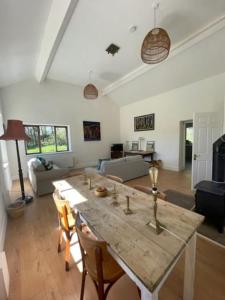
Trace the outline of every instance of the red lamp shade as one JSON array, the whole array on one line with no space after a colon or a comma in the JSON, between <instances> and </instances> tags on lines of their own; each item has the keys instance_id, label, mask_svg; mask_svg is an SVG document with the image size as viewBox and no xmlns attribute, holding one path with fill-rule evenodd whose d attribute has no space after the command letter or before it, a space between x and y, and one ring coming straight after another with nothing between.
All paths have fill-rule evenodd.
<instances>
[{"instance_id":1,"label":"red lamp shade","mask_svg":"<svg viewBox=\"0 0 225 300\"><path fill-rule=\"evenodd\" d=\"M30 140L30 137L25 133L25 129L23 125L23 122L19 120L8 120L7 125L7 129L5 133L1 136L0 135L0 140Z\"/></svg>"}]
</instances>

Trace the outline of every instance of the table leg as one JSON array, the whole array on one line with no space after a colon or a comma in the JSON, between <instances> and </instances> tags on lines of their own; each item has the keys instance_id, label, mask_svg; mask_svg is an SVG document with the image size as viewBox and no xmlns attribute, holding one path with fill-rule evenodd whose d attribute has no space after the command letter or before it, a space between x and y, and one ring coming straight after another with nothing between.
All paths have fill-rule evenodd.
<instances>
[{"instance_id":1,"label":"table leg","mask_svg":"<svg viewBox=\"0 0 225 300\"><path fill-rule=\"evenodd\" d=\"M141 289L141 300L158 300L158 291L154 292L153 294L149 292L149 291L145 289Z\"/></svg>"},{"instance_id":2,"label":"table leg","mask_svg":"<svg viewBox=\"0 0 225 300\"><path fill-rule=\"evenodd\" d=\"M196 233L195 233L186 246L185 253L185 258L184 283L183 300L193 300L194 296L194 287L195 271L196 251Z\"/></svg>"}]
</instances>

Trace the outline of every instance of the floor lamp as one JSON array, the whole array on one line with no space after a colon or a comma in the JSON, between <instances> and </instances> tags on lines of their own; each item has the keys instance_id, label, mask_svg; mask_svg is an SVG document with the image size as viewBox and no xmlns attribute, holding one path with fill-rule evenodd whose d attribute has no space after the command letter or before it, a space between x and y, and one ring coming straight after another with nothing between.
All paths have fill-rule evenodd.
<instances>
[{"instance_id":1,"label":"floor lamp","mask_svg":"<svg viewBox=\"0 0 225 300\"><path fill-rule=\"evenodd\" d=\"M21 191L22 196L16 200L22 200L28 203L32 201L33 197L29 195L25 195L23 175L21 165L20 155L19 151L18 140L22 140L26 141L30 140L30 137L25 133L25 129L23 125L23 122L19 120L8 120L7 124L7 128L5 132L1 137L0 135L0 140L6 140L4 141L10 140L14 140L16 144L17 157L18 163L18 168L19 176Z\"/></svg>"}]
</instances>

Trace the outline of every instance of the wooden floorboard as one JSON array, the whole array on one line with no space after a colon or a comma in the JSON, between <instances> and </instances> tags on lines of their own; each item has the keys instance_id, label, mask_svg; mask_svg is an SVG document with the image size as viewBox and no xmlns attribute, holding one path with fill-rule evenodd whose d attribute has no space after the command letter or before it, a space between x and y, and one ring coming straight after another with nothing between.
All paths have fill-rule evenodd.
<instances>
[{"instance_id":1,"label":"wooden floorboard","mask_svg":"<svg viewBox=\"0 0 225 300\"><path fill-rule=\"evenodd\" d=\"M81 276L78 266L75 262L71 262L71 268L70 272L64 272L64 252L57 254L57 215L51 195L34 199L33 203L27 206L24 217L15 220L9 219L7 231L5 248L7 257L10 275L10 295L9 300L74 300L79 299ZM197 242L197 256L195 290L195 300L225 300L225 249L216 245L205 239L198 237ZM183 289L183 270L184 260L183 256L159 293L159 300L181 300ZM159 179L161 190L173 189L186 193L191 194L190 187L190 174L187 172L180 173L168 171L161 171ZM125 275L112 289L108 297L109 300L135 300L139 299L136 288L132 281ZM96 293L93 285L90 279L88 279L85 291L85 300L93 300L97 299ZM144 177L128 182L129 185L142 184L148 185L148 177ZM13 186L12 199L16 198L19 194L19 186L17 182ZM28 184L26 184L27 189L30 189Z\"/></svg>"}]
</instances>

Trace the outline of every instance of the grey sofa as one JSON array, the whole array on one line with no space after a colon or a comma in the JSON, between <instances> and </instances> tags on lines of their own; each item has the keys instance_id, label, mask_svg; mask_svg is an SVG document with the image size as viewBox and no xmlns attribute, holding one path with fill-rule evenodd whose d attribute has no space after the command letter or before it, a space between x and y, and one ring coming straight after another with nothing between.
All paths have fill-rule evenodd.
<instances>
[{"instance_id":1,"label":"grey sofa","mask_svg":"<svg viewBox=\"0 0 225 300\"><path fill-rule=\"evenodd\" d=\"M100 168L99 173L105 175L112 175L117 176L123 179L123 181L127 181L135 178L143 176L148 175L149 169L149 164L145 162L142 156L138 155L136 156L127 156L123 158L111 160L109 161L103 161L101 164Z\"/></svg>"},{"instance_id":2,"label":"grey sofa","mask_svg":"<svg viewBox=\"0 0 225 300\"><path fill-rule=\"evenodd\" d=\"M53 167L51 170L47 170L43 169L39 163L38 165L36 158L33 158L28 161L28 176L33 190L36 195L39 196L51 193L54 191L54 187L52 183L52 181L57 180L68 174L69 174L70 170L67 168L60 168L55 164L53 162Z\"/></svg>"}]
</instances>

